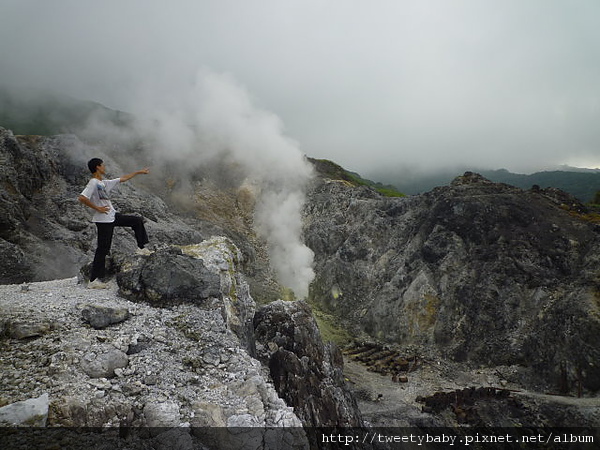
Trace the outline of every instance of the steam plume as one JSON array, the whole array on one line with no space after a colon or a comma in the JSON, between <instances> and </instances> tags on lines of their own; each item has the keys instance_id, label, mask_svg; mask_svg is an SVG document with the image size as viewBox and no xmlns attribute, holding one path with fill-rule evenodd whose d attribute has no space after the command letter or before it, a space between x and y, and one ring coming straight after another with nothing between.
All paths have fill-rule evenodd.
<instances>
[{"instance_id":1,"label":"steam plume","mask_svg":"<svg viewBox=\"0 0 600 450\"><path fill-rule=\"evenodd\" d=\"M175 164L185 170L218 160L225 160L236 165L235 175L239 176L240 171L246 175L247 180L236 180L238 186L245 182L255 186L258 194L254 222L257 233L267 241L271 263L281 283L293 290L297 297L305 297L314 275L312 268L313 254L301 241L301 209L304 203L304 189L312 174L312 167L305 159L296 142L285 136L281 120L275 115L256 106L246 90L227 74L218 74L205 69L198 71L191 82L178 88L146 85L140 88L130 109L139 117L138 132L150 138L156 160Z\"/></svg>"}]
</instances>

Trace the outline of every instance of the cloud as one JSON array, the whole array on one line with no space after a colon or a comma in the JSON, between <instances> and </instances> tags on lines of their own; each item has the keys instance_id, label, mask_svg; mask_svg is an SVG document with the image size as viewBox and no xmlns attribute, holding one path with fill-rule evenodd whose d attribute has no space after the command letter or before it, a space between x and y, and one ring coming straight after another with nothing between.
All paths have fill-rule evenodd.
<instances>
[{"instance_id":1,"label":"cloud","mask_svg":"<svg viewBox=\"0 0 600 450\"><path fill-rule=\"evenodd\" d=\"M68 1L3 0L0 28L0 78L56 88L124 110L132 103L130 94L140 85L153 85L157 92L168 92L173 85L190 84L202 66L219 73L230 73L252 93L254 105L281 118L288 136L293 136L310 156L330 158L365 175L382 167L399 169L416 166L432 170L459 164L530 171L574 160L600 166L598 119L600 114L599 64L600 30L594 20L600 13L598 1L512 0L385 0L370 2L339 0L184 1Z\"/></svg>"}]
</instances>

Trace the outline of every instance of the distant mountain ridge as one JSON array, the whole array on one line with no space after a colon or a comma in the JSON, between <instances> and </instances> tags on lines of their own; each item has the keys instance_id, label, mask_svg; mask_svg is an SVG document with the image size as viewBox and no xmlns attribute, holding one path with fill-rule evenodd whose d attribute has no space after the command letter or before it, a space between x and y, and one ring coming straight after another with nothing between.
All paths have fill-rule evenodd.
<instances>
[{"instance_id":1,"label":"distant mountain ridge","mask_svg":"<svg viewBox=\"0 0 600 450\"><path fill-rule=\"evenodd\" d=\"M407 179L399 175L387 174L376 177L382 182L391 184L401 191L411 195L427 192L436 187L448 185L452 180L466 171L476 172L493 182L507 184L524 189L529 189L536 184L541 188L555 187L569 193L584 203L594 202L596 194L600 191L600 169L587 169L573 168L565 166L565 170L542 171L529 174L523 174L513 173L505 169L491 170L471 169L467 168L454 171L447 171L435 174L419 176L418 179Z\"/></svg>"},{"instance_id":2,"label":"distant mountain ridge","mask_svg":"<svg viewBox=\"0 0 600 450\"><path fill-rule=\"evenodd\" d=\"M525 189L529 188L534 185L538 185L542 188L551 187L555 187L570 193L581 201L585 202L589 202L593 201L596 194L600 189L600 171L565 171L561 170L537 172L529 175L512 173L504 169L501 170L483 171L482 175L495 182L499 182L513 185Z\"/></svg>"}]
</instances>

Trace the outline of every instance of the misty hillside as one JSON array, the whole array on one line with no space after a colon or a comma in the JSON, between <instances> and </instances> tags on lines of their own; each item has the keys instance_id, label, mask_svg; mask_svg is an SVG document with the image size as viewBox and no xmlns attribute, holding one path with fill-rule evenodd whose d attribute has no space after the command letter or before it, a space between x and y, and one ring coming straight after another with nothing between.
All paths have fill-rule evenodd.
<instances>
[{"instance_id":1,"label":"misty hillside","mask_svg":"<svg viewBox=\"0 0 600 450\"><path fill-rule=\"evenodd\" d=\"M594 201L595 195L600 189L600 171L590 171L561 170L537 172L532 174L515 174L501 168L501 170L483 171L482 175L493 181L509 184L525 189L527 189L534 185L538 185L542 188L551 187L555 187L570 193L583 202L590 202Z\"/></svg>"},{"instance_id":2,"label":"misty hillside","mask_svg":"<svg viewBox=\"0 0 600 450\"><path fill-rule=\"evenodd\" d=\"M79 130L83 129L90 120L95 119L111 123L116 126L127 126L133 118L130 114L108 108L96 102L77 99L63 94L34 90L13 89L0 85L0 125L20 135L41 135L48 136L69 133L75 133Z\"/></svg>"}]
</instances>

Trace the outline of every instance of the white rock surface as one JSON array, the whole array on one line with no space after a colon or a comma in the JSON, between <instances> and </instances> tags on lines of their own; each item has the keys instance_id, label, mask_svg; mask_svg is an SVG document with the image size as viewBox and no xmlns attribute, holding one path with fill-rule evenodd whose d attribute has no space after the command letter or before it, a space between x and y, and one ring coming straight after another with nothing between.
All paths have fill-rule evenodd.
<instances>
[{"instance_id":1,"label":"white rock surface","mask_svg":"<svg viewBox=\"0 0 600 450\"><path fill-rule=\"evenodd\" d=\"M39 397L17 402L0 408L0 425L9 426L21 426L42 427L46 426L46 422L48 417L49 396L46 392Z\"/></svg>"},{"instance_id":2,"label":"white rock surface","mask_svg":"<svg viewBox=\"0 0 600 450\"><path fill-rule=\"evenodd\" d=\"M265 427L302 427L300 420L278 395L261 364L250 355L230 326L232 313L222 303L239 305L229 296L204 302L202 307L195 305L179 305L166 308L153 307L145 303L128 301L119 296L116 282L110 282L107 290L88 289L73 278L20 285L0 285L0 371L2 378L0 405L11 405L39 397L38 407L45 404L44 425L50 427L210 427L229 424ZM82 317L82 310L90 305L128 310L129 318L101 329L95 329ZM16 323L29 323L39 331L36 336L23 338L10 334ZM220 262L219 271L233 273L234 268Z\"/></svg>"}]
</instances>

